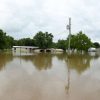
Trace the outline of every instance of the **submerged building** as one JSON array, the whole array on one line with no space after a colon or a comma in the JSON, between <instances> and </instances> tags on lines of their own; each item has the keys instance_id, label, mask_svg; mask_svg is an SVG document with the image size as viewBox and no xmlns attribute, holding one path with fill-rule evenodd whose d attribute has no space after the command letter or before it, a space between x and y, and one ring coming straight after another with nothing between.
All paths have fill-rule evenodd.
<instances>
[{"instance_id":1,"label":"submerged building","mask_svg":"<svg viewBox=\"0 0 100 100\"><path fill-rule=\"evenodd\" d=\"M12 50L15 51L28 52L29 52L34 50L39 48L38 47L32 46L13 46Z\"/></svg>"}]
</instances>

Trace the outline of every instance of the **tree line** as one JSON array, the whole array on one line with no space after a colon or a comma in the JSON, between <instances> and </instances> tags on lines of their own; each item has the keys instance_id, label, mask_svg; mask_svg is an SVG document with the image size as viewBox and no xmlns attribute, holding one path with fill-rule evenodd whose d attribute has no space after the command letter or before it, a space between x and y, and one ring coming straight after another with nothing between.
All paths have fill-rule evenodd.
<instances>
[{"instance_id":1,"label":"tree line","mask_svg":"<svg viewBox=\"0 0 100 100\"><path fill-rule=\"evenodd\" d=\"M7 33L2 30L0 30L0 50L9 49L11 49L13 45L14 46L36 46L40 48L41 49L54 48L63 49L65 51L67 49L68 49L69 38L70 36L70 49L74 51L74 50L83 51L81 50L87 51L90 47L99 48L100 46L100 45L98 42L94 42L94 44L89 37L81 31L74 35L72 34L66 38L65 40L61 39L60 38L57 42L53 42L53 37L54 37L52 33L44 32L40 31L37 33L36 34L32 39L30 38L24 38L17 40L16 40L12 37L8 35L7 34Z\"/></svg>"}]
</instances>

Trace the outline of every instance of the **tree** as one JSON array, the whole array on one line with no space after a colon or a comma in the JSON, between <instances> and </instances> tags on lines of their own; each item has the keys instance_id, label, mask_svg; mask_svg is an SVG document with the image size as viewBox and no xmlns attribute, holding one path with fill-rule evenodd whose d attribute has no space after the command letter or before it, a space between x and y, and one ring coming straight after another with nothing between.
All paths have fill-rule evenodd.
<instances>
[{"instance_id":1,"label":"tree","mask_svg":"<svg viewBox=\"0 0 100 100\"><path fill-rule=\"evenodd\" d=\"M99 48L100 46L100 44L98 42L94 42L93 45L95 48Z\"/></svg>"},{"instance_id":2,"label":"tree","mask_svg":"<svg viewBox=\"0 0 100 100\"><path fill-rule=\"evenodd\" d=\"M51 48L53 39L53 35L50 33L46 32L44 33L40 31L41 32L39 32L34 36L33 40L35 41L35 45L42 49Z\"/></svg>"},{"instance_id":3,"label":"tree","mask_svg":"<svg viewBox=\"0 0 100 100\"><path fill-rule=\"evenodd\" d=\"M81 32L83 31L80 31L76 36L75 43L77 51L78 50L83 51L81 50L88 51L88 49L92 46L92 42L91 41L86 35Z\"/></svg>"},{"instance_id":4,"label":"tree","mask_svg":"<svg viewBox=\"0 0 100 100\"><path fill-rule=\"evenodd\" d=\"M57 48L57 43L55 42L52 43L52 48L56 48L55 49Z\"/></svg>"},{"instance_id":5,"label":"tree","mask_svg":"<svg viewBox=\"0 0 100 100\"><path fill-rule=\"evenodd\" d=\"M71 33L70 40L70 49L72 50L76 49L76 44L77 46L76 42L77 40L76 35L72 35ZM68 35L67 42L67 47L68 49L69 37Z\"/></svg>"},{"instance_id":6,"label":"tree","mask_svg":"<svg viewBox=\"0 0 100 100\"><path fill-rule=\"evenodd\" d=\"M0 49L4 49L6 45L6 33L2 32L4 31L0 29Z\"/></svg>"},{"instance_id":7,"label":"tree","mask_svg":"<svg viewBox=\"0 0 100 100\"><path fill-rule=\"evenodd\" d=\"M34 40L29 38L21 38L23 39L16 40L14 41L14 45L23 46L35 46Z\"/></svg>"},{"instance_id":8,"label":"tree","mask_svg":"<svg viewBox=\"0 0 100 100\"><path fill-rule=\"evenodd\" d=\"M12 48L13 44L14 46L14 38L10 36L6 36L6 40L5 38L6 42L6 48L10 48L8 49Z\"/></svg>"},{"instance_id":9,"label":"tree","mask_svg":"<svg viewBox=\"0 0 100 100\"><path fill-rule=\"evenodd\" d=\"M79 51L83 51L81 50L85 51L89 51L87 50L92 46L92 42L91 41L88 37L88 35L87 37L84 33L83 34L81 30L80 32L75 35L71 35L70 38L71 36L70 41L70 48L73 50L77 49ZM69 37L68 35L67 42L68 44Z\"/></svg>"},{"instance_id":10,"label":"tree","mask_svg":"<svg viewBox=\"0 0 100 100\"><path fill-rule=\"evenodd\" d=\"M58 40L57 46L59 49L63 49L65 51L67 47L67 41L65 40Z\"/></svg>"}]
</instances>

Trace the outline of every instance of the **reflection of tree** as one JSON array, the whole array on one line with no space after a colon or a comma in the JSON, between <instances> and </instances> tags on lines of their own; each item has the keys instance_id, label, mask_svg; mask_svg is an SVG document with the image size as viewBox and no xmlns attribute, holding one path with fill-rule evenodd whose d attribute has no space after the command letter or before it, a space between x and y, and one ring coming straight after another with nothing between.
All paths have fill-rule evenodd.
<instances>
[{"instance_id":1,"label":"reflection of tree","mask_svg":"<svg viewBox=\"0 0 100 100\"><path fill-rule=\"evenodd\" d=\"M92 59L96 59L100 56L97 56L97 54L93 55L87 54L89 53L85 54L81 54L75 53L77 54L74 53L73 55L73 53L69 55L66 53L61 53L63 54L58 54L56 55L59 60L64 60L66 63L68 68L69 66L70 69L74 69L77 70L78 73L82 73L84 71L89 67L90 67L90 62Z\"/></svg>"},{"instance_id":2,"label":"reflection of tree","mask_svg":"<svg viewBox=\"0 0 100 100\"><path fill-rule=\"evenodd\" d=\"M66 54L68 53L58 53L54 55L60 60L66 60L68 55Z\"/></svg>"},{"instance_id":3,"label":"reflection of tree","mask_svg":"<svg viewBox=\"0 0 100 100\"><path fill-rule=\"evenodd\" d=\"M68 57L69 62L68 66L69 64L69 68L74 69L76 69L78 73L81 73L89 67L90 67L90 60L93 58L91 56L84 54L85 55L79 54L75 55L77 54L73 54Z\"/></svg>"},{"instance_id":4,"label":"reflection of tree","mask_svg":"<svg viewBox=\"0 0 100 100\"><path fill-rule=\"evenodd\" d=\"M92 56L87 53L85 54L72 54L68 56L69 64L68 64L71 69L76 69L79 74L80 72L80 74L84 71L89 67L90 67L90 61L93 59L97 59L98 57L96 54Z\"/></svg>"},{"instance_id":5,"label":"reflection of tree","mask_svg":"<svg viewBox=\"0 0 100 100\"><path fill-rule=\"evenodd\" d=\"M72 54L68 55L67 53L63 53L61 54L57 54L56 57L60 60L62 60L66 62L67 68L67 83L65 87L65 89L67 92L67 93L69 97L70 87L70 73L71 69L75 69L79 74L80 72L80 74L84 71L89 67L90 67L90 61L93 59L97 59L99 56L97 54L93 55L85 54Z\"/></svg>"},{"instance_id":6,"label":"reflection of tree","mask_svg":"<svg viewBox=\"0 0 100 100\"><path fill-rule=\"evenodd\" d=\"M5 65L9 62L13 60L13 57L12 53L0 53L0 70L5 67Z\"/></svg>"},{"instance_id":7,"label":"reflection of tree","mask_svg":"<svg viewBox=\"0 0 100 100\"><path fill-rule=\"evenodd\" d=\"M35 66L38 70L47 69L52 67L52 54L48 53L39 53L39 54L28 56L21 56L21 58L27 61L31 61Z\"/></svg>"},{"instance_id":8,"label":"reflection of tree","mask_svg":"<svg viewBox=\"0 0 100 100\"><path fill-rule=\"evenodd\" d=\"M40 70L50 68L52 67L52 57L55 56L60 60L62 60L66 62L68 68L69 66L69 69L73 69L77 70L78 73L81 73L89 67L90 67L90 63L91 59L97 59L99 56L98 57L96 53L94 56L89 54L81 54L75 53L77 54L71 54L69 55L66 53L50 54L52 53L41 53L33 55L29 56L31 55L27 56L28 55L24 56L24 55L20 57L23 59L27 61L31 61L35 66L36 68Z\"/></svg>"},{"instance_id":9,"label":"reflection of tree","mask_svg":"<svg viewBox=\"0 0 100 100\"><path fill-rule=\"evenodd\" d=\"M44 69L51 68L52 66L52 55L47 53L41 53L37 55L36 55L34 60L33 61L33 62L37 69L41 70Z\"/></svg>"}]
</instances>

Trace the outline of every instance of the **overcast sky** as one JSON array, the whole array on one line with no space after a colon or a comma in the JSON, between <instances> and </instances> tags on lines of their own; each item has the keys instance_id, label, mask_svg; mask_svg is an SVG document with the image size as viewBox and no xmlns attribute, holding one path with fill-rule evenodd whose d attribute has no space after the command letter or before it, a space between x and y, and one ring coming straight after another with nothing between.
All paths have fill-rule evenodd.
<instances>
[{"instance_id":1,"label":"overcast sky","mask_svg":"<svg viewBox=\"0 0 100 100\"><path fill-rule=\"evenodd\" d=\"M72 19L72 33L74 34L80 31L81 30L93 40L91 41L96 41L100 42L100 1L98 0L0 0L0 28L2 29L10 35L17 39L23 38L26 37L30 37L32 38L38 31L42 31L44 32L48 31L49 33L53 33L54 37L54 41L56 41L59 39L65 39L68 35L68 30L66 30L66 26L68 23L68 18L71 17Z\"/></svg>"}]
</instances>

